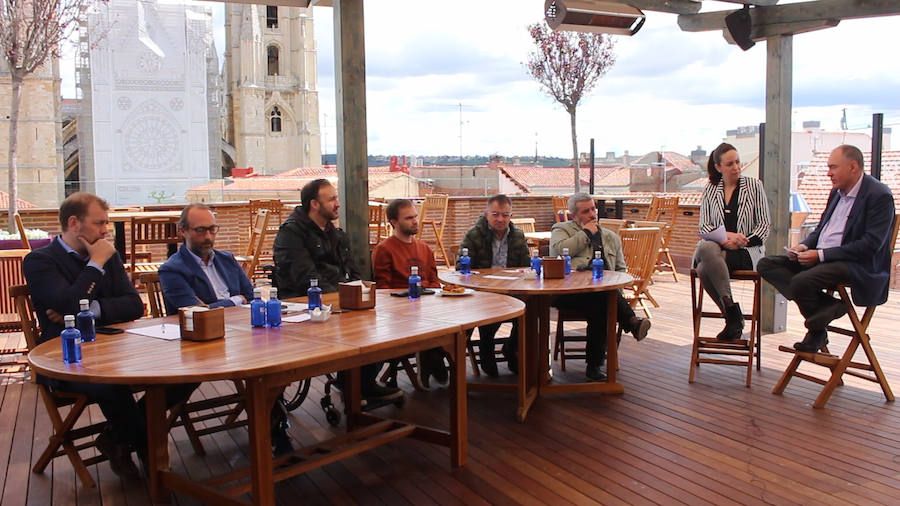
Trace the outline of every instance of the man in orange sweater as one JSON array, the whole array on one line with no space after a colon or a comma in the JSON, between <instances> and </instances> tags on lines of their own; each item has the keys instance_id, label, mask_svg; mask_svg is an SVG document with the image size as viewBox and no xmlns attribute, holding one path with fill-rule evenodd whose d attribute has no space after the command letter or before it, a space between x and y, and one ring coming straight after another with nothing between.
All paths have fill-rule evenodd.
<instances>
[{"instance_id":1,"label":"man in orange sweater","mask_svg":"<svg viewBox=\"0 0 900 506\"><path fill-rule=\"evenodd\" d=\"M437 269L433 251L429 245L415 237L418 232L418 218L416 208L409 199L396 199L389 204L385 214L393 229L393 234L375 247L372 260L375 280L379 288L404 289L408 288L408 279L413 266L418 267L422 288L437 288L441 287L437 274ZM421 384L429 388L429 376L433 376L440 384L446 384L449 378L448 369L444 361L444 353L439 349L430 349L417 355L417 370Z\"/></svg>"}]
</instances>

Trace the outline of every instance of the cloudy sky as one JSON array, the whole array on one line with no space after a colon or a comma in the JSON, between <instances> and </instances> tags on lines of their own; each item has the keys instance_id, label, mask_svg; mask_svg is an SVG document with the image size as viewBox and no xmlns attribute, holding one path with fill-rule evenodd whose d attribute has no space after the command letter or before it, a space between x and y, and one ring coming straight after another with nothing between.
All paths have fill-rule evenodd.
<instances>
[{"instance_id":1,"label":"cloudy sky","mask_svg":"<svg viewBox=\"0 0 900 506\"><path fill-rule=\"evenodd\" d=\"M452 2L433 0L367 0L365 11L369 153L386 155L403 154L460 155L460 136L463 154L533 155L536 141L540 155L571 157L568 115L532 81L523 68L531 45L525 26L542 20L543 0L483 0L476 2ZM678 30L676 15L649 13L645 25L635 37L617 37L617 62L578 109L579 149L586 152L589 138L595 138L597 152L641 153L662 148L687 153L699 145L709 151L722 140L727 129L764 122L766 47L762 42L746 52L726 43L720 32L689 33ZM842 108L846 108L850 129L869 127L873 111L885 113L885 123L900 133L900 61L895 54L900 46L900 16L843 21L837 28L794 36L793 125L798 128L804 120L820 120L825 129L839 129ZM325 153L335 151L332 8L315 7L314 12L318 52L320 113ZM213 4L218 51L224 50L221 5ZM704 10L721 10L735 5L706 1Z\"/></svg>"}]
</instances>

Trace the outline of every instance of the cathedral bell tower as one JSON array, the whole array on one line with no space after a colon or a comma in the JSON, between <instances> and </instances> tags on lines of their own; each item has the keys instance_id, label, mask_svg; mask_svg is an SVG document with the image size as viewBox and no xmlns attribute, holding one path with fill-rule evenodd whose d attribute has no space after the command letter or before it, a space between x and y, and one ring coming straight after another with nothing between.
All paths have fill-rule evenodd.
<instances>
[{"instance_id":1,"label":"cathedral bell tower","mask_svg":"<svg viewBox=\"0 0 900 506\"><path fill-rule=\"evenodd\" d=\"M307 8L238 4L226 4L226 48L223 80L225 85L225 122L223 136L235 149L234 167L253 167L256 173L269 175L300 167L319 167L322 163L318 116L317 69L312 9Z\"/></svg>"}]
</instances>

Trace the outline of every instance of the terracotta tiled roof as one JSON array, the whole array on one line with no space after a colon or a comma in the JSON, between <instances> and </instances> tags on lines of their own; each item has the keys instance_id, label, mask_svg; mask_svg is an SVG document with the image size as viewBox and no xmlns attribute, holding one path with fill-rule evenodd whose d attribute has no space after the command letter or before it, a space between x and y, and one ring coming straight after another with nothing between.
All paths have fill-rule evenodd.
<instances>
[{"instance_id":1,"label":"terracotta tiled roof","mask_svg":"<svg viewBox=\"0 0 900 506\"><path fill-rule=\"evenodd\" d=\"M676 152L664 151L663 154L663 159L665 160L667 169L672 168L676 169L682 172L697 167L697 164L693 162L690 158ZM644 155L637 160L630 163L635 164L646 164L657 163L659 158L659 151L653 151Z\"/></svg>"},{"instance_id":2,"label":"terracotta tiled roof","mask_svg":"<svg viewBox=\"0 0 900 506\"><path fill-rule=\"evenodd\" d=\"M798 190L807 202L810 208L810 214L807 218L807 222L813 223L818 222L827 202L828 196L833 186L827 175L827 161L829 156L828 152L816 153L803 173L803 177L799 185ZM888 185L895 196L895 205L900 209L900 161L900 151L884 151L882 155L882 170L881 181ZM864 161L867 168L866 173L870 172L871 157L869 153L864 153Z\"/></svg>"},{"instance_id":3,"label":"terracotta tiled roof","mask_svg":"<svg viewBox=\"0 0 900 506\"><path fill-rule=\"evenodd\" d=\"M573 185L573 169L569 167L554 168L550 167L533 167L529 166L519 167L500 166L500 169L518 185L530 191L534 188L549 188L571 189ZM627 187L630 181L629 170L618 166L597 166L595 170L595 186L620 186ZM583 168L578 171L582 186L586 187L589 183L590 168Z\"/></svg>"},{"instance_id":4,"label":"terracotta tiled roof","mask_svg":"<svg viewBox=\"0 0 900 506\"><path fill-rule=\"evenodd\" d=\"M272 176L260 176L249 178L235 178L231 181L225 180L215 181L188 189L192 192L203 191L237 191L270 190L298 191L312 179L324 178L337 181L337 171L333 168L301 168L288 171ZM370 191L375 189L396 178L411 178L408 174L401 172L389 172L386 167L372 167L369 172L368 185Z\"/></svg>"},{"instance_id":5,"label":"terracotta tiled roof","mask_svg":"<svg viewBox=\"0 0 900 506\"><path fill-rule=\"evenodd\" d=\"M4 191L0 191L0 209L8 209L9 205L9 194ZM24 200L18 197L17 202L18 209L30 209L38 207L30 202Z\"/></svg>"}]
</instances>

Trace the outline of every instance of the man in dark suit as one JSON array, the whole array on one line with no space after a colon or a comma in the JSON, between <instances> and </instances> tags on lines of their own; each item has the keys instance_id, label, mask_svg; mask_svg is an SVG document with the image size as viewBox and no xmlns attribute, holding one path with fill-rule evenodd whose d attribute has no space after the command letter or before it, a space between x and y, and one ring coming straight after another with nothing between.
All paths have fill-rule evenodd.
<instances>
[{"instance_id":1,"label":"man in dark suit","mask_svg":"<svg viewBox=\"0 0 900 506\"><path fill-rule=\"evenodd\" d=\"M176 314L179 307L195 305L204 305L211 308L220 307L228 307L247 303L252 298L253 286L241 267L230 252L214 249L214 241L219 228L214 215L208 206L201 204L190 204L183 210L179 223L180 229L184 242L176 254L169 258L165 264L160 267L159 274L167 314L171 315Z\"/></svg>"},{"instance_id":2,"label":"man in dark suit","mask_svg":"<svg viewBox=\"0 0 900 506\"><path fill-rule=\"evenodd\" d=\"M24 258L23 271L30 291L41 329L40 342L59 336L64 328L64 315L76 314L79 310L79 299L89 299L98 325L106 325L134 320L143 316L144 307L141 299L128 277L113 245L106 240L108 220L108 204L102 199L89 193L79 192L67 197L60 206L59 217L62 232L48 245L33 251ZM146 453L145 417L142 406L135 402L132 389L126 385L93 384L56 380L38 376L38 380L53 390L83 393L98 404L108 422L106 429L96 440L97 447L109 460L113 471L120 475L131 477L139 476L130 454L133 449Z\"/></svg>"},{"instance_id":3,"label":"man in dark suit","mask_svg":"<svg viewBox=\"0 0 900 506\"><path fill-rule=\"evenodd\" d=\"M245 304L253 298L253 287L249 279L231 253L213 248L219 228L215 216L209 207L203 204L190 204L182 211L179 226L184 241L177 253L168 259L158 270L167 314L177 314L179 307L200 305L212 308L233 306ZM286 413L281 403L276 402L271 413L271 432L274 454L282 454L292 450L292 445L287 432L288 423Z\"/></svg>"},{"instance_id":4,"label":"man in dark suit","mask_svg":"<svg viewBox=\"0 0 900 506\"><path fill-rule=\"evenodd\" d=\"M760 260L757 267L760 274L789 300L794 300L805 318L808 331L803 341L793 344L798 351L815 352L828 343L826 328L829 323L845 314L847 309L842 301L823 292L845 282L852 287L853 303L862 306L882 305L887 299L890 276L890 261L893 244L889 244L895 212L892 194L888 187L863 171L864 165L862 152L854 146L842 145L832 151L828 160L828 174L834 185L818 227L797 247L784 255L766 257Z\"/></svg>"}]
</instances>

